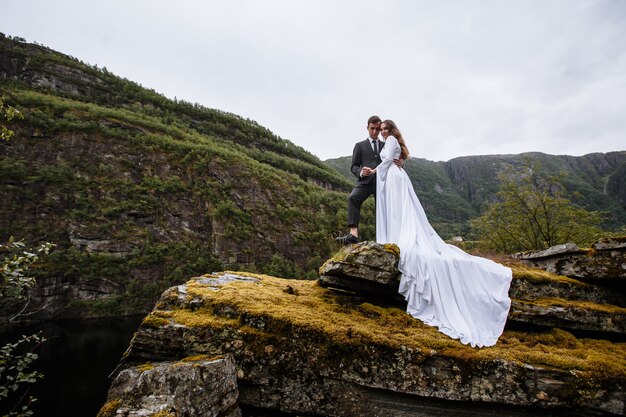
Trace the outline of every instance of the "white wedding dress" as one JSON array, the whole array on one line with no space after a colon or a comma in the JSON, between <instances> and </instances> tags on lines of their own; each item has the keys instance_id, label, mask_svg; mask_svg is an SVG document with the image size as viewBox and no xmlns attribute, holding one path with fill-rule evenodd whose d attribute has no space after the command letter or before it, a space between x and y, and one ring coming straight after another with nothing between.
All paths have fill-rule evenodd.
<instances>
[{"instance_id":1,"label":"white wedding dress","mask_svg":"<svg viewBox=\"0 0 626 417\"><path fill-rule=\"evenodd\" d=\"M438 327L439 331L466 344L480 347L494 345L502 333L511 303L508 292L512 276L511 269L487 259L470 255L455 246L447 244L441 239L429 223L406 172L392 162L400 156L400 147L396 137L389 136L381 153L382 163L377 167L376 224L376 240L380 243L395 243L400 249L399 271L402 273L399 290L408 303L406 312L427 324Z\"/></svg>"}]
</instances>

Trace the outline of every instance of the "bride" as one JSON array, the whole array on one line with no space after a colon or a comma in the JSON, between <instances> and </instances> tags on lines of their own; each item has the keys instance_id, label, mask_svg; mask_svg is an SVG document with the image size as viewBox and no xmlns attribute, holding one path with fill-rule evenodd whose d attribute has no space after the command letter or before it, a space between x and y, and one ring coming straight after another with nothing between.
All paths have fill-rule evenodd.
<instances>
[{"instance_id":1,"label":"bride","mask_svg":"<svg viewBox=\"0 0 626 417\"><path fill-rule=\"evenodd\" d=\"M443 333L473 347L493 346L502 333L511 303L508 292L512 276L511 269L487 259L467 254L455 246L447 244L440 238L429 223L406 172L393 163L394 158L408 159L409 153L401 134L393 121L387 119L380 125L385 144L381 152L382 163L375 169L377 179L376 212L376 241L380 243L396 243L400 249L399 269L401 276L399 291L407 301L407 313L431 326L435 326Z\"/></svg>"}]
</instances>

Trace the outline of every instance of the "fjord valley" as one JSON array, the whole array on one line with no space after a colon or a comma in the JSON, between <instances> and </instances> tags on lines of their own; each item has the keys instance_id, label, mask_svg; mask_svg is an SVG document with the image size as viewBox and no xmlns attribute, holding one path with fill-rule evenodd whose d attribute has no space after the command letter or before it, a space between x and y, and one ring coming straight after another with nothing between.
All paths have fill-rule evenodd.
<instances>
[{"instance_id":1,"label":"fjord valley","mask_svg":"<svg viewBox=\"0 0 626 417\"><path fill-rule=\"evenodd\" d=\"M230 269L297 278L316 278L319 265L338 248L332 238L345 230L346 198L354 181L349 171L349 156L323 162L305 150L255 122L236 115L179 100L171 100L150 89L40 45L2 35L0 39L0 94L6 103L20 110L25 117L6 124L16 135L0 147L0 237L4 242L11 236L34 244L47 240L57 246L33 271L38 282L30 308L38 312L29 319L123 315L148 312L163 290L199 274ZM432 224L443 238L472 237L469 220L478 216L499 190L498 173L508 166L520 166L525 158L538 159L545 172L567 172L564 183L575 204L605 213L605 229L618 229L626 223L626 151L577 157L537 154L463 157L440 163L414 157L405 166ZM370 199L364 204L362 238L374 239L374 201Z\"/></svg>"},{"instance_id":2,"label":"fjord valley","mask_svg":"<svg viewBox=\"0 0 626 417\"><path fill-rule=\"evenodd\" d=\"M38 408L58 403L63 415L112 415L130 404L143 406L142 389L112 390L105 401L111 371L157 382L148 392L179 385L193 402L209 405L204 396L212 395L235 416L240 404L246 415L277 415L406 415L406 410L428 410L442 416L449 408L473 416L475 409L489 415L531 415L548 410L550 415L577 415L581 409L602 415L624 414L624 335L623 269L602 267L624 263L624 237L598 242L590 249L565 247L556 259L553 252L526 261L533 264L556 262L561 270L587 271L582 281L534 269L513 260L512 308L508 327L497 347L478 350L463 346L407 315L401 302L368 298L362 282L381 273L375 262L386 257L388 275L397 278L398 250L368 241L340 250L333 237L345 231L346 201L354 180L349 171L350 157L323 161L252 120L197 104L168 99L154 91L46 47L0 34L0 98L25 116L2 122L15 136L0 145L0 240L21 239L29 249L47 241L56 245L28 271L37 279L23 321L50 321L42 324L52 336L41 348L49 349ZM537 161L544 174L564 172L563 184L573 204L604 213L604 230L622 230L626 222L626 151L576 157L539 154L471 156L440 163L414 157L405 167L434 227L444 237L473 238L469 221L481 214L501 189L500 174L510 167L523 170L527 160ZM374 203L372 198L364 206L361 238L374 240ZM196 372L204 373L201 380L229 389L227 396L195 383ZM151 403L153 415L164 415L167 405ZM112 317L114 319L65 321L55 319ZM85 386L91 397L78 407ZM123 362L117 364L139 324ZM397 373L400 362L410 364L405 373ZM397 281L385 288L397 295ZM18 327L18 334L30 333L29 327ZM170 398L151 394L149 400Z\"/></svg>"}]
</instances>

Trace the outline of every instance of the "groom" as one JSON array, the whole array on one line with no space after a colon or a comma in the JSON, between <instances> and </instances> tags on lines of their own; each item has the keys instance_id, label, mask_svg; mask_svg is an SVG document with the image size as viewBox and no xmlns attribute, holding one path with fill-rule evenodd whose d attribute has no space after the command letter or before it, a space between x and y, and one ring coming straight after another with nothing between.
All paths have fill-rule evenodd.
<instances>
[{"instance_id":1,"label":"groom","mask_svg":"<svg viewBox=\"0 0 626 417\"><path fill-rule=\"evenodd\" d=\"M336 238L336 241L345 245L359 242L358 233L358 227L360 219L360 210L363 203L370 195L376 195L376 177L371 170L381 163L380 151L385 143L378 139L380 131L381 119L377 116L372 116L368 119L367 126L369 136L366 140L356 143L353 151L351 169L352 173L357 177L357 181L348 199L348 222L349 232L347 235Z\"/></svg>"}]
</instances>

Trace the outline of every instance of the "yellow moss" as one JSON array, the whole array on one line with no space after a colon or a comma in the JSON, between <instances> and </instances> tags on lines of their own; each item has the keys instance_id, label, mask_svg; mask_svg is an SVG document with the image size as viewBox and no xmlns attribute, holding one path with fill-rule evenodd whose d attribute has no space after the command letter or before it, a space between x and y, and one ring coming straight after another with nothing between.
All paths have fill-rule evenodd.
<instances>
[{"instance_id":1,"label":"yellow moss","mask_svg":"<svg viewBox=\"0 0 626 417\"><path fill-rule=\"evenodd\" d=\"M343 247L343 248L332 254L330 258L323 264L326 264L327 262L338 261L342 261L345 259L346 255L346 248L349 248L347 247Z\"/></svg>"},{"instance_id":2,"label":"yellow moss","mask_svg":"<svg viewBox=\"0 0 626 417\"><path fill-rule=\"evenodd\" d=\"M186 362L203 361L207 361L211 360L215 358L215 356L203 355L194 355L196 356L191 356L181 359L181 362Z\"/></svg>"},{"instance_id":3,"label":"yellow moss","mask_svg":"<svg viewBox=\"0 0 626 417\"><path fill-rule=\"evenodd\" d=\"M398 256L400 255L400 251L399 247L395 244L386 243L385 245L384 243L384 247L386 251Z\"/></svg>"},{"instance_id":4,"label":"yellow moss","mask_svg":"<svg viewBox=\"0 0 626 417\"><path fill-rule=\"evenodd\" d=\"M588 286L588 284L582 282L572 278L556 274L521 264L511 264L507 262L508 266L511 267L513 275L513 279L528 279L537 283L541 282L546 283L550 282L561 283L567 283L579 286Z\"/></svg>"},{"instance_id":5,"label":"yellow moss","mask_svg":"<svg viewBox=\"0 0 626 417\"><path fill-rule=\"evenodd\" d=\"M546 298L540 299L531 302L523 300L518 300L518 301L529 304L534 304L544 306L551 306L569 308L576 308L585 310L589 310L614 314L626 314L626 308L624 308L608 304L599 304L588 301L584 301L568 300L560 298Z\"/></svg>"},{"instance_id":6,"label":"yellow moss","mask_svg":"<svg viewBox=\"0 0 626 417\"><path fill-rule=\"evenodd\" d=\"M174 411L168 410L162 410L155 413L149 415L149 417L176 417L176 413Z\"/></svg>"},{"instance_id":7,"label":"yellow moss","mask_svg":"<svg viewBox=\"0 0 626 417\"><path fill-rule=\"evenodd\" d=\"M152 363L147 363L140 365L136 366L136 370L137 369L142 372L148 371L154 369L154 364Z\"/></svg>"},{"instance_id":8,"label":"yellow moss","mask_svg":"<svg viewBox=\"0 0 626 417\"><path fill-rule=\"evenodd\" d=\"M176 301L178 297L178 292L170 287L161 297L157 304L156 303L156 308L162 308L162 306Z\"/></svg>"},{"instance_id":9,"label":"yellow moss","mask_svg":"<svg viewBox=\"0 0 626 417\"><path fill-rule=\"evenodd\" d=\"M557 369L586 371L608 375L626 375L626 344L587 339L578 339L566 332L557 330L548 333L538 334L506 330L495 347L474 349L444 335L436 329L410 317L402 309L381 307L366 303L354 303L351 298L343 298L319 286L316 281L289 280L254 274L237 272L236 274L258 278L258 282L237 281L224 285L217 291L201 284L188 285L188 292L203 302L203 307L193 312L182 309L172 311L172 318L178 323L195 327L236 328L244 333L257 332L259 337L273 333L279 335L291 326L324 335L325 343L334 346L373 344L394 348L409 347L426 353L433 352L470 361L480 361L501 358L537 366L553 367ZM230 307L229 311L245 312L247 320L256 319L270 324L261 331L240 325L239 317L224 317L216 314L226 306ZM297 298L284 291L289 285L298 293Z\"/></svg>"},{"instance_id":10,"label":"yellow moss","mask_svg":"<svg viewBox=\"0 0 626 417\"><path fill-rule=\"evenodd\" d=\"M175 322L189 327L207 327L220 328L231 327L238 324L238 319L231 319L218 316L214 314L212 309L208 308L202 308L194 311L184 310L182 309L173 311L172 317ZM209 291L217 292L218 291L210 290Z\"/></svg>"},{"instance_id":11,"label":"yellow moss","mask_svg":"<svg viewBox=\"0 0 626 417\"><path fill-rule=\"evenodd\" d=\"M97 415L97 417L113 417L115 414L118 408L121 406L122 402L120 399L114 399L104 404L100 410Z\"/></svg>"},{"instance_id":12,"label":"yellow moss","mask_svg":"<svg viewBox=\"0 0 626 417\"><path fill-rule=\"evenodd\" d=\"M144 318L142 322L142 325L148 327L159 328L165 326L169 324L169 320L165 318L159 316L153 312Z\"/></svg>"},{"instance_id":13,"label":"yellow moss","mask_svg":"<svg viewBox=\"0 0 626 417\"><path fill-rule=\"evenodd\" d=\"M151 315L162 318L168 318L172 317L172 312L169 310L161 310L157 309L152 312Z\"/></svg>"}]
</instances>

